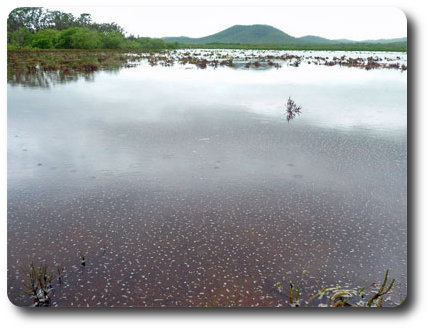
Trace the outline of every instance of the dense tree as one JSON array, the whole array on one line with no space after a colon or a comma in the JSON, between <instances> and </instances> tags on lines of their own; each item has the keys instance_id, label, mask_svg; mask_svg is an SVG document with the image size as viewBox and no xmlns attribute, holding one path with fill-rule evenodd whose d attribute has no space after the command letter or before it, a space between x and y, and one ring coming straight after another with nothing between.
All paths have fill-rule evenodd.
<instances>
[{"instance_id":1,"label":"dense tree","mask_svg":"<svg viewBox=\"0 0 430 330\"><path fill-rule=\"evenodd\" d=\"M8 32L12 32L16 31L22 27L26 27L29 31L33 32L37 32L39 29L43 28L44 12L43 7L19 7L10 12L8 17L7 24Z\"/></svg>"},{"instance_id":2,"label":"dense tree","mask_svg":"<svg viewBox=\"0 0 430 330\"><path fill-rule=\"evenodd\" d=\"M91 24L92 20L91 15L87 13L84 13L80 15L78 19L77 17L77 21L79 25L79 26L84 27L89 27Z\"/></svg>"},{"instance_id":3,"label":"dense tree","mask_svg":"<svg viewBox=\"0 0 430 330\"><path fill-rule=\"evenodd\" d=\"M94 23L91 25L91 29L93 29L99 32L106 33L119 33L123 35L125 33L124 32L123 28L118 25L117 24L112 22L113 23L104 23L100 24Z\"/></svg>"},{"instance_id":4,"label":"dense tree","mask_svg":"<svg viewBox=\"0 0 430 330\"><path fill-rule=\"evenodd\" d=\"M134 49L156 49L171 48L175 47L173 43L167 43L160 39L143 38L131 36L126 39L123 28L115 23L103 23L101 24L93 22L90 14L84 13L77 17L71 14L55 10L47 10L40 7L21 7L13 10L9 15L7 23L8 32L7 37L8 49L23 47L67 49L77 48L78 49L94 49L98 48L113 49L127 48Z\"/></svg>"},{"instance_id":5,"label":"dense tree","mask_svg":"<svg viewBox=\"0 0 430 330\"><path fill-rule=\"evenodd\" d=\"M23 26L19 28L19 29L12 33L8 33L8 43L12 44L16 46L23 47L30 45L31 45L33 37L33 34L25 27Z\"/></svg>"},{"instance_id":6,"label":"dense tree","mask_svg":"<svg viewBox=\"0 0 430 330\"><path fill-rule=\"evenodd\" d=\"M14 32L23 26L32 32L36 32L41 29L45 29L49 28L53 29L62 30L74 27L84 27L101 32L107 33L112 32L117 32L124 33L123 29L115 23L105 23L99 24L93 22L90 14L84 13L77 17L72 14L54 10L48 10L41 7L21 7L13 10L8 17L8 32Z\"/></svg>"},{"instance_id":7,"label":"dense tree","mask_svg":"<svg viewBox=\"0 0 430 330\"><path fill-rule=\"evenodd\" d=\"M44 49L49 49L54 48L55 42L59 34L59 30L49 29L43 29L45 30L41 30L34 34L31 44L34 47Z\"/></svg>"},{"instance_id":8,"label":"dense tree","mask_svg":"<svg viewBox=\"0 0 430 330\"><path fill-rule=\"evenodd\" d=\"M72 48L79 49L93 49L102 48L103 45L99 34L95 31L85 28L79 28L72 34L71 38L71 42Z\"/></svg>"},{"instance_id":9,"label":"dense tree","mask_svg":"<svg viewBox=\"0 0 430 330\"><path fill-rule=\"evenodd\" d=\"M110 49L114 49L123 48L121 47L125 40L124 35L118 32L108 32L110 33L105 33L101 34L102 47L105 48Z\"/></svg>"},{"instance_id":10,"label":"dense tree","mask_svg":"<svg viewBox=\"0 0 430 330\"><path fill-rule=\"evenodd\" d=\"M44 16L44 26L48 28L53 28L58 30L62 30L77 26L76 20L74 16L72 14L59 11L53 11L47 10Z\"/></svg>"},{"instance_id":11,"label":"dense tree","mask_svg":"<svg viewBox=\"0 0 430 330\"><path fill-rule=\"evenodd\" d=\"M57 39L55 42L55 48L60 49L70 49L74 48L73 45L73 40L72 38L75 33L77 33L80 28L67 28L69 29L62 30L57 37Z\"/></svg>"}]
</instances>

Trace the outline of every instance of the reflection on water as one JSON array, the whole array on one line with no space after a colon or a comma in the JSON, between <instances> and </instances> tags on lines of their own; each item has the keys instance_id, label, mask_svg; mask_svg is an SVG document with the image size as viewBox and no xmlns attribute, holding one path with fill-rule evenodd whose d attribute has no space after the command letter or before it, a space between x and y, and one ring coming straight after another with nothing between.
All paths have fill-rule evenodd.
<instances>
[{"instance_id":1,"label":"reflection on water","mask_svg":"<svg viewBox=\"0 0 430 330\"><path fill-rule=\"evenodd\" d=\"M82 77L87 81L94 81L94 73L79 73L72 74L68 73L66 74L60 71L55 71L47 72L43 71L27 72L18 71L8 74L8 83L12 86L20 86L33 87L48 88L57 84L62 84L75 81Z\"/></svg>"},{"instance_id":2,"label":"reflection on water","mask_svg":"<svg viewBox=\"0 0 430 330\"><path fill-rule=\"evenodd\" d=\"M80 79L83 79L88 82L94 82L94 72L68 72L66 73L60 70L56 71L49 71L35 70L34 72L22 71L8 71L8 84L12 86L39 87L37 88L48 88L52 87L56 85L69 83L74 82ZM118 73L120 69L118 68L111 68L103 70L106 72Z\"/></svg>"},{"instance_id":3,"label":"reflection on water","mask_svg":"<svg viewBox=\"0 0 430 330\"><path fill-rule=\"evenodd\" d=\"M30 88L11 82L8 86L8 294L14 303L28 305L28 299L19 295L24 277L21 266L33 261L65 265L64 284L55 290L53 299L59 306L203 306L207 305L268 306L286 305L285 299L273 285L279 281L298 280L305 269L311 274L305 280L304 296L310 296L324 284L344 283L367 286L381 279L387 267L396 283L388 305L398 303L406 294L406 117L406 72L305 65L268 70L255 70L222 68L201 70L178 65L166 67L145 65L113 72L95 72L91 79L78 78L49 88ZM284 117L285 104L290 95L302 108L302 114L289 124ZM87 256L84 271L80 266L79 251Z\"/></svg>"}]
</instances>

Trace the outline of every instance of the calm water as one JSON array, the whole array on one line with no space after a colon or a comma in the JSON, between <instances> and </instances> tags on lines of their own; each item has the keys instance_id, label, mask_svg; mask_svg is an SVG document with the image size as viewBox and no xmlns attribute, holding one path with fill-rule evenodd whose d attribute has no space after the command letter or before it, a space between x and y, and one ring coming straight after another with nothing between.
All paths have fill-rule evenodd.
<instances>
[{"instance_id":1,"label":"calm water","mask_svg":"<svg viewBox=\"0 0 430 330\"><path fill-rule=\"evenodd\" d=\"M19 82L8 86L8 296L17 305L30 305L31 299L20 295L25 277L23 268L31 262L65 266L64 283L55 285L53 299L57 306L206 306L230 305L243 306L286 306L286 298L274 289L277 281L298 283L304 269L308 273L302 280L305 298L324 286L338 283L367 287L382 280L386 268L397 281L387 305L399 303L407 292L407 117L406 72L386 69L370 70L302 64L298 67L284 66L279 69L209 68L202 70L192 66L154 67L143 64L113 72L100 72L63 83L52 81L31 87ZM283 113L288 96L303 107L302 115L287 124ZM79 251L86 255L86 268L80 266Z\"/></svg>"}]
</instances>

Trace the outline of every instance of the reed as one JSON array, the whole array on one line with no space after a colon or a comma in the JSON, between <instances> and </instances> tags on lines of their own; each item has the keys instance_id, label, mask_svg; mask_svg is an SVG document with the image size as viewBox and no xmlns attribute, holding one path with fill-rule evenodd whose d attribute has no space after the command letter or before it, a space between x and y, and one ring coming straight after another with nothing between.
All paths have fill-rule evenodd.
<instances>
[{"instance_id":1,"label":"reed","mask_svg":"<svg viewBox=\"0 0 430 330\"><path fill-rule=\"evenodd\" d=\"M21 294L31 297L33 301L32 307L50 306L51 302L50 294L52 290L52 285L53 273L48 269L47 265L35 266L34 263L31 263L26 270L27 281L24 285L24 289Z\"/></svg>"}]
</instances>

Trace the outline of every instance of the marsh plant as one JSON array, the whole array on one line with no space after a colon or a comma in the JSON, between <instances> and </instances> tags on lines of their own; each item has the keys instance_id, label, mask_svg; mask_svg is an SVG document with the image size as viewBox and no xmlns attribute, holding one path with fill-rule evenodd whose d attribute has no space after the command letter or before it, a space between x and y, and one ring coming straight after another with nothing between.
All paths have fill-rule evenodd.
<instances>
[{"instance_id":1,"label":"marsh plant","mask_svg":"<svg viewBox=\"0 0 430 330\"><path fill-rule=\"evenodd\" d=\"M63 280L63 277L64 267L60 265L56 265L57 277L59 283L62 284Z\"/></svg>"},{"instance_id":2,"label":"marsh plant","mask_svg":"<svg viewBox=\"0 0 430 330\"><path fill-rule=\"evenodd\" d=\"M367 303L368 308L369 307L374 307L375 305L378 307L382 307L383 299L384 295L386 295L391 289L396 279L392 279L390 283L386 289L385 287L387 283L389 270L387 270L383 281L381 285L379 290L371 297Z\"/></svg>"},{"instance_id":3,"label":"marsh plant","mask_svg":"<svg viewBox=\"0 0 430 330\"><path fill-rule=\"evenodd\" d=\"M52 284L53 274L46 265L35 266L32 262L26 270L27 282L24 286L23 294L29 296L33 299L32 307L50 306L51 302L50 294L52 290Z\"/></svg>"},{"instance_id":4,"label":"marsh plant","mask_svg":"<svg viewBox=\"0 0 430 330\"><path fill-rule=\"evenodd\" d=\"M286 106L286 111L285 109L286 118L288 122L293 119L294 119L296 115L300 115L302 107L297 105L289 96Z\"/></svg>"},{"instance_id":5,"label":"marsh plant","mask_svg":"<svg viewBox=\"0 0 430 330\"><path fill-rule=\"evenodd\" d=\"M384 298L391 290L396 279L391 280L389 285L387 286L389 271L388 269L385 273L384 279L380 287L377 291L369 292L372 294L368 300L366 300L366 288L364 287L351 288L346 286L338 285L331 287L322 287L321 289L306 300L302 299L300 284L294 285L291 280L284 288L281 282L277 282L275 285L279 294L286 297L286 302L292 307L309 306L312 302L319 301L317 306L320 307L382 307ZM289 294L285 293L286 290Z\"/></svg>"},{"instance_id":6,"label":"marsh plant","mask_svg":"<svg viewBox=\"0 0 430 330\"><path fill-rule=\"evenodd\" d=\"M86 259L84 254L81 252L79 254L81 265L81 266L85 267L86 263Z\"/></svg>"}]
</instances>

